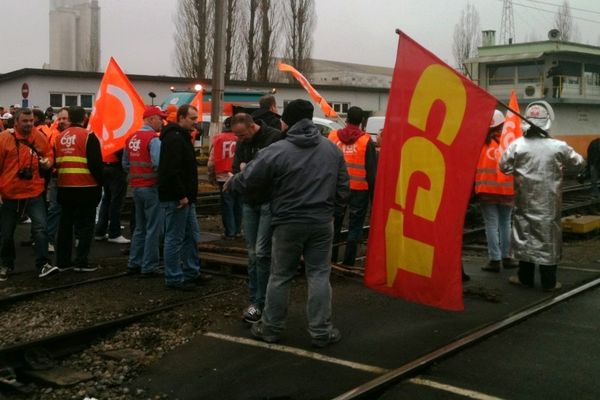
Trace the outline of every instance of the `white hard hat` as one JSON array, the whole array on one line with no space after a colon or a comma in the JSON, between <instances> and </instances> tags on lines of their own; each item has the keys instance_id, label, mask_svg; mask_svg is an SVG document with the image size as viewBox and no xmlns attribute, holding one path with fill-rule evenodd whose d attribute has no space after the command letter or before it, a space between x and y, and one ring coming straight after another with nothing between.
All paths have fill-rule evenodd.
<instances>
[{"instance_id":1,"label":"white hard hat","mask_svg":"<svg viewBox=\"0 0 600 400\"><path fill-rule=\"evenodd\" d=\"M536 101L529 104L526 109L525 113L525 117L535 125L543 130L548 131L550 128L554 119L554 113L552 107L548 102L544 101ZM524 121L523 124L523 130L526 130L530 127L528 123Z\"/></svg>"},{"instance_id":2,"label":"white hard hat","mask_svg":"<svg viewBox=\"0 0 600 400\"><path fill-rule=\"evenodd\" d=\"M7 120L13 117L10 113L7 112L1 116L0 119L5 120Z\"/></svg>"},{"instance_id":3,"label":"white hard hat","mask_svg":"<svg viewBox=\"0 0 600 400\"><path fill-rule=\"evenodd\" d=\"M490 122L490 128L494 128L504 123L505 122L505 118L502 112L498 110L495 110L492 118Z\"/></svg>"}]
</instances>

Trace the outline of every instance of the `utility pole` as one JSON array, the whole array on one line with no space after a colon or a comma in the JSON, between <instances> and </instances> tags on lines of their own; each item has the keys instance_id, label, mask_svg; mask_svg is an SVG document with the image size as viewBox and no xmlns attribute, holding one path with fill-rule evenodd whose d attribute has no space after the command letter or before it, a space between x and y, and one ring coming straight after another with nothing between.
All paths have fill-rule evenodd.
<instances>
[{"instance_id":1,"label":"utility pole","mask_svg":"<svg viewBox=\"0 0 600 400\"><path fill-rule=\"evenodd\" d=\"M513 8L513 4L512 0L503 0L503 9L501 21L500 34L500 40L502 44L512 44L515 40L514 14Z\"/></svg>"},{"instance_id":2,"label":"utility pole","mask_svg":"<svg viewBox=\"0 0 600 400\"><path fill-rule=\"evenodd\" d=\"M211 102L211 121L209 133L211 137L215 135L221 131L221 123L220 118L222 114L224 94L224 80L225 48L225 22L224 18L225 14L226 0L215 0L215 25L213 70Z\"/></svg>"}]
</instances>

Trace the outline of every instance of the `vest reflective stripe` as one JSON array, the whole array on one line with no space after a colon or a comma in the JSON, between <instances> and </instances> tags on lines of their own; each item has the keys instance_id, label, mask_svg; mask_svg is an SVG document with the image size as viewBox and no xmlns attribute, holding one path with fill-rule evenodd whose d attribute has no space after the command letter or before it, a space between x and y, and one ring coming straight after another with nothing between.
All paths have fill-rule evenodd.
<instances>
[{"instance_id":1,"label":"vest reflective stripe","mask_svg":"<svg viewBox=\"0 0 600 400\"><path fill-rule=\"evenodd\" d=\"M481 152L479 161L476 172L475 183L475 194L486 194L510 196L514 195L514 180L512 176L508 176L501 173L498 168L498 143L492 139L490 144L483 147Z\"/></svg>"},{"instance_id":2,"label":"vest reflective stripe","mask_svg":"<svg viewBox=\"0 0 600 400\"><path fill-rule=\"evenodd\" d=\"M353 190L367 190L369 189L366 177L367 176L365 163L366 151L369 140L371 140L369 134L364 134L358 138L356 142L350 145L346 145L339 140L338 131L334 130L329 134L328 138L340 148L345 159L350 181L350 188Z\"/></svg>"},{"instance_id":3,"label":"vest reflective stripe","mask_svg":"<svg viewBox=\"0 0 600 400\"><path fill-rule=\"evenodd\" d=\"M158 137L157 133L151 130L142 130L135 133L128 138L125 145L130 165L129 176L129 181L132 187L151 187L158 184L158 172L153 168L150 151L150 142L154 139Z\"/></svg>"},{"instance_id":4,"label":"vest reflective stripe","mask_svg":"<svg viewBox=\"0 0 600 400\"><path fill-rule=\"evenodd\" d=\"M58 175L58 187L88 187L99 186L89 170L87 165L86 150L87 141L90 134L85 128L76 127L72 127L59 134L55 141L56 155L56 167Z\"/></svg>"}]
</instances>

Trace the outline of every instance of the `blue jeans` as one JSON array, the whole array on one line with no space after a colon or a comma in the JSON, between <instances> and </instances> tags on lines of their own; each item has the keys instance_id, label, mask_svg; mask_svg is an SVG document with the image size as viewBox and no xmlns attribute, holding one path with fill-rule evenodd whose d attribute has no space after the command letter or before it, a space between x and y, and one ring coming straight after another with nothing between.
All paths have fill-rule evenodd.
<instances>
[{"instance_id":1,"label":"blue jeans","mask_svg":"<svg viewBox=\"0 0 600 400\"><path fill-rule=\"evenodd\" d=\"M47 227L49 243L54 244L56 243L56 238L60 219L61 209L61 205L58 203L57 196L58 189L57 184L57 176L52 176L48 185L47 192L48 209L47 210Z\"/></svg>"},{"instance_id":2,"label":"blue jeans","mask_svg":"<svg viewBox=\"0 0 600 400\"><path fill-rule=\"evenodd\" d=\"M511 225L512 206L496 204L482 202L480 205L484 221L488 248L488 255L490 260L497 261L510 257Z\"/></svg>"},{"instance_id":3,"label":"blue jeans","mask_svg":"<svg viewBox=\"0 0 600 400\"><path fill-rule=\"evenodd\" d=\"M306 277L308 284L308 294L306 308L309 326L309 332L312 338L319 338L328 337L332 329L331 316L331 304L332 292L329 280L330 276L330 268L331 248L333 237L333 222L324 224L288 224L276 226L273 231L273 254L271 274L268 283L265 309L262 316L262 321L268 333L278 335L285 327L289 298L290 286L296 274L300 256L304 256Z\"/></svg>"},{"instance_id":4,"label":"blue jeans","mask_svg":"<svg viewBox=\"0 0 600 400\"><path fill-rule=\"evenodd\" d=\"M271 222L272 216L269 202L261 205L243 205L243 220L246 243L248 254L248 266L250 303L262 308L265 302L266 290L269 277L271 262L271 234L272 236Z\"/></svg>"},{"instance_id":5,"label":"blue jeans","mask_svg":"<svg viewBox=\"0 0 600 400\"><path fill-rule=\"evenodd\" d=\"M140 269L142 273L148 273L156 271L159 265L159 242L160 236L164 227L164 213L160 206L157 186L151 187L137 187L133 189L133 197L135 205L135 228L132 238L128 268L133 269Z\"/></svg>"},{"instance_id":6,"label":"blue jeans","mask_svg":"<svg viewBox=\"0 0 600 400\"><path fill-rule=\"evenodd\" d=\"M348 229L343 264L353 266L355 262L359 243L362 239L364 221L367 213L370 198L368 190L351 190L347 208L349 214ZM340 234L346 212L346 208L336 211L334 222L334 235L336 242L341 240ZM332 261L337 262L338 254L337 246L332 253Z\"/></svg>"},{"instance_id":7,"label":"blue jeans","mask_svg":"<svg viewBox=\"0 0 600 400\"><path fill-rule=\"evenodd\" d=\"M164 251L165 273L165 280L167 285L175 285L195 279L199 275L200 265L198 254L197 244L199 239L199 229L195 210L195 206L192 202L187 207L177 208L178 202L174 201L161 202L160 205L164 212L165 224Z\"/></svg>"},{"instance_id":8,"label":"blue jeans","mask_svg":"<svg viewBox=\"0 0 600 400\"><path fill-rule=\"evenodd\" d=\"M223 183L219 181L219 185L222 208L222 221L225 232L225 236L232 237L241 233L242 213L242 205L241 196L237 193L231 191L227 192L223 192Z\"/></svg>"},{"instance_id":9,"label":"blue jeans","mask_svg":"<svg viewBox=\"0 0 600 400\"><path fill-rule=\"evenodd\" d=\"M95 234L97 236L104 236L107 232L107 228L109 238L115 238L121 236L121 221L120 221L122 205L127 191L127 176L120 166L104 166L104 177L103 194L99 211Z\"/></svg>"},{"instance_id":10,"label":"blue jeans","mask_svg":"<svg viewBox=\"0 0 600 400\"><path fill-rule=\"evenodd\" d=\"M31 231L32 237L35 243L34 247L36 262L35 260L36 267L40 268L49 261L48 254L48 238L46 220L46 212L45 201L41 194L37 197L19 200L3 199L3 204L0 210L0 256L3 266L9 269L13 269L16 256L14 241L14 234L18 220L23 214L27 214L31 220Z\"/></svg>"}]
</instances>

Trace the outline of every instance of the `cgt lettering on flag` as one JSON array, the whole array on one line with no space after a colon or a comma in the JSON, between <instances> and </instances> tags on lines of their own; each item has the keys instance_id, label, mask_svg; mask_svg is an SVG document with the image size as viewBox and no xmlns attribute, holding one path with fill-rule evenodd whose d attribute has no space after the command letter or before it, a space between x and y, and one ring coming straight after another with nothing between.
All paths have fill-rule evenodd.
<instances>
[{"instance_id":1,"label":"cgt lettering on flag","mask_svg":"<svg viewBox=\"0 0 600 400\"><path fill-rule=\"evenodd\" d=\"M446 161L438 146L451 146L459 131L466 107L466 91L460 79L451 71L440 65L431 65L423 71L411 98L408 115L408 123L422 132L424 136L415 136L407 140L401 148L399 171L395 192L396 205L401 209L390 208L385 230L387 258L386 262L387 276L387 286L393 286L398 268L426 277L431 277L435 250L435 245L409 237L404 230L405 218L417 217L430 222L435 222L442 198L446 181ZM446 110L445 118L438 132L432 132L427 123L432 107L435 102L442 102ZM419 173L424 174L430 183L428 188L418 186L415 191L409 190L418 185L410 178ZM409 192L416 192L413 207L409 210L407 200ZM435 140L428 139L431 135Z\"/></svg>"}]
</instances>

